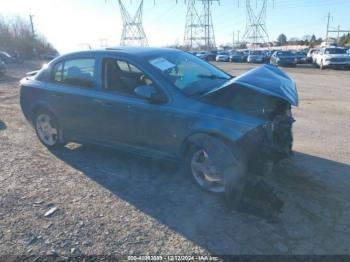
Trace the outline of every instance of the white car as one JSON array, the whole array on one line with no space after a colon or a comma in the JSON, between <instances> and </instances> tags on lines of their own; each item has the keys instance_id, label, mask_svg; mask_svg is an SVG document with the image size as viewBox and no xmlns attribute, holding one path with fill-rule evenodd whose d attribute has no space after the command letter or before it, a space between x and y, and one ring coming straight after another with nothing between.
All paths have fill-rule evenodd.
<instances>
[{"instance_id":1,"label":"white car","mask_svg":"<svg viewBox=\"0 0 350 262\"><path fill-rule=\"evenodd\" d=\"M322 48L319 52L316 57L316 63L320 68L322 70L326 68L350 68L350 57L348 53L347 55L346 49L338 47L329 47L325 48Z\"/></svg>"},{"instance_id":2,"label":"white car","mask_svg":"<svg viewBox=\"0 0 350 262\"><path fill-rule=\"evenodd\" d=\"M200 51L202 52L199 52L195 55L199 58L205 60L206 54L206 52L204 51Z\"/></svg>"},{"instance_id":3,"label":"white car","mask_svg":"<svg viewBox=\"0 0 350 262\"><path fill-rule=\"evenodd\" d=\"M263 63L265 59L265 55L263 51L257 50L250 50L248 55L247 62L250 63Z\"/></svg>"},{"instance_id":4,"label":"white car","mask_svg":"<svg viewBox=\"0 0 350 262\"><path fill-rule=\"evenodd\" d=\"M216 61L219 62L229 62L230 58L230 57L229 53L225 52L220 52L222 53L218 53L216 57Z\"/></svg>"}]
</instances>

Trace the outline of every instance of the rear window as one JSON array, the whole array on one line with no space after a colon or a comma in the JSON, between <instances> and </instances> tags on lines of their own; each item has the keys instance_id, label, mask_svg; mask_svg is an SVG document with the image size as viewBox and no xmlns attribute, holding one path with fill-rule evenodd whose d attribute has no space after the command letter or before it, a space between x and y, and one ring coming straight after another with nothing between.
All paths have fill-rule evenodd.
<instances>
[{"instance_id":1,"label":"rear window","mask_svg":"<svg viewBox=\"0 0 350 262\"><path fill-rule=\"evenodd\" d=\"M55 82L71 85L83 87L92 87L95 77L95 58L83 58L81 59L77 59L67 60L59 63L54 66L52 70L52 81Z\"/></svg>"}]
</instances>

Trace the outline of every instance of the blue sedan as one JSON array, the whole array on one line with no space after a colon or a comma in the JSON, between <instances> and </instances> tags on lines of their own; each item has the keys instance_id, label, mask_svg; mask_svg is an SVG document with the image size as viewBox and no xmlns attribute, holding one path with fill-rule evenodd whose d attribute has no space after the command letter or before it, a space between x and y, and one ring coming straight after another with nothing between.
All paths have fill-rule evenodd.
<instances>
[{"instance_id":1,"label":"blue sedan","mask_svg":"<svg viewBox=\"0 0 350 262\"><path fill-rule=\"evenodd\" d=\"M298 97L294 81L279 69L273 66L265 65L238 77L233 77L210 64L190 54L175 49L145 48L116 48L111 49L73 53L56 58L44 68L21 81L20 103L25 117L33 126L40 141L48 148L55 149L63 146L69 142L92 143L151 157L179 161L182 172L190 175L195 183L205 190L215 193L234 192L241 186L249 171L260 170L268 163L275 163L290 155L292 148L292 119L291 107L298 105Z\"/></svg>"}]
</instances>

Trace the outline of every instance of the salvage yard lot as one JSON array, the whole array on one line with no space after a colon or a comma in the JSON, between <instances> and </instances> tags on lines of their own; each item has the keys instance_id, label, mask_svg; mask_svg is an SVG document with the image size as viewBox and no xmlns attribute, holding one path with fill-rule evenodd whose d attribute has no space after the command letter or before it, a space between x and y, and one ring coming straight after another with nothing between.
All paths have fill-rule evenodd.
<instances>
[{"instance_id":1,"label":"salvage yard lot","mask_svg":"<svg viewBox=\"0 0 350 262\"><path fill-rule=\"evenodd\" d=\"M284 69L296 80L300 98L300 105L294 112L297 121L295 125L295 155L275 170L268 180L274 186L285 205L278 221L269 222L260 217L228 210L222 198L202 192L187 179L177 174L175 164L141 158L102 148L71 144L61 151L50 152L38 142L34 132L22 115L19 105L19 95L18 82L25 72L34 69L35 65L27 63L20 66L11 66L5 79L0 80L0 159L0 254L24 255L57 253L61 255L80 254L164 254L343 254L350 254L350 141L349 137L350 123L350 71L336 70L321 70L305 66ZM222 63L215 64L234 75L238 75L257 65ZM52 208L58 208L50 216L44 214Z\"/></svg>"}]
</instances>

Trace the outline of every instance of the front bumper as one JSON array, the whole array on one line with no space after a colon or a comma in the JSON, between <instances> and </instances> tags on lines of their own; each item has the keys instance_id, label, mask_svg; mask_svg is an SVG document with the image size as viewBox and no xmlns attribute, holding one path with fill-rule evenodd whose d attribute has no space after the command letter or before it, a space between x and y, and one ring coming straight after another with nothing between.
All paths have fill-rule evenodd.
<instances>
[{"instance_id":1,"label":"front bumper","mask_svg":"<svg viewBox=\"0 0 350 262\"><path fill-rule=\"evenodd\" d=\"M253 130L248 134L245 137L241 142L240 147L243 151L246 159L249 170L254 173L259 173L263 168L266 163L271 162L275 163L291 156L292 153L293 141L292 127L295 120L291 117L287 116L278 116L273 122L269 122Z\"/></svg>"},{"instance_id":2,"label":"front bumper","mask_svg":"<svg viewBox=\"0 0 350 262\"><path fill-rule=\"evenodd\" d=\"M225 62L229 61L229 58L216 58L216 61L219 62Z\"/></svg>"},{"instance_id":3,"label":"front bumper","mask_svg":"<svg viewBox=\"0 0 350 262\"><path fill-rule=\"evenodd\" d=\"M263 63L264 61L264 59L260 59L253 58L249 59L248 63L249 62L250 63Z\"/></svg>"},{"instance_id":4,"label":"front bumper","mask_svg":"<svg viewBox=\"0 0 350 262\"><path fill-rule=\"evenodd\" d=\"M279 61L277 62L278 66L296 66L296 62L294 61Z\"/></svg>"},{"instance_id":5,"label":"front bumper","mask_svg":"<svg viewBox=\"0 0 350 262\"><path fill-rule=\"evenodd\" d=\"M350 67L350 61L348 62L339 62L325 61L323 65L327 67L339 68L346 67Z\"/></svg>"}]
</instances>

